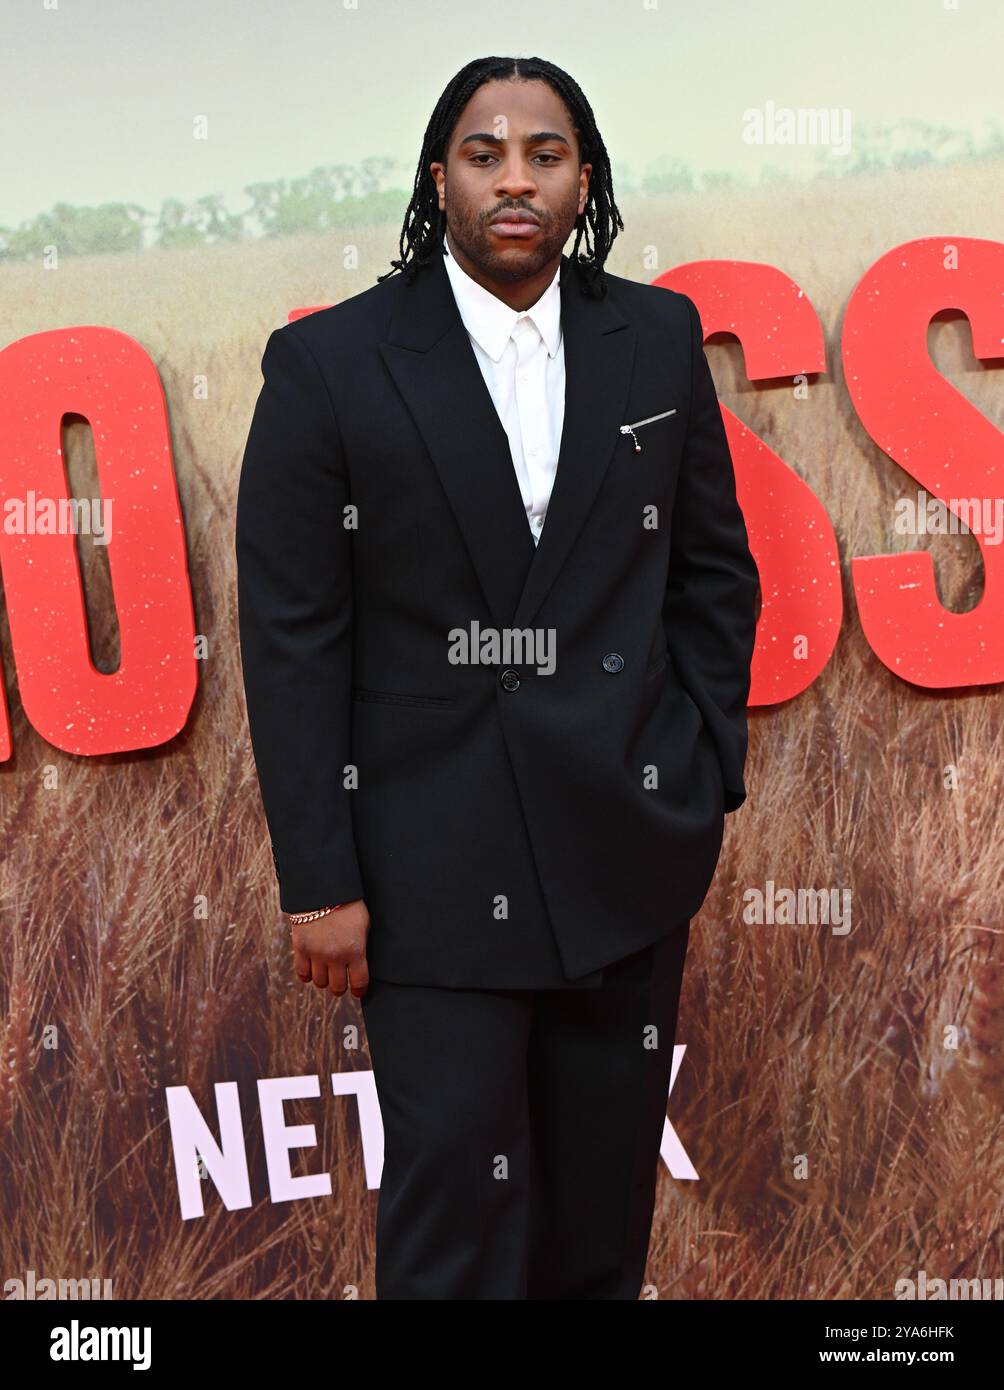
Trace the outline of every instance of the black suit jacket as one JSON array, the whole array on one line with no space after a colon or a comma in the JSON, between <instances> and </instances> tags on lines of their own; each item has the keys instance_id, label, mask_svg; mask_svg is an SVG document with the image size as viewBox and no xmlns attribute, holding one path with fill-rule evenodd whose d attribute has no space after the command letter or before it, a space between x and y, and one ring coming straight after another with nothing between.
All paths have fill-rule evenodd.
<instances>
[{"instance_id":1,"label":"black suit jacket","mask_svg":"<svg viewBox=\"0 0 1004 1390\"><path fill-rule=\"evenodd\" d=\"M700 909L719 858L725 815L745 800L746 717L758 582L696 307L687 296L608 274L606 299L586 299L567 255L560 282L567 396L558 467L539 545L533 544L506 437L463 324L440 256L410 285L399 275L272 332L262 359L263 378L241 470L236 523L240 639L249 726L284 911L299 911L364 897L372 915L368 954L372 976L420 984L521 988L579 979L656 940ZM546 675L527 662L457 665L448 660L449 632L478 622L481 629L553 629L557 669ZM654 417L634 430L642 452L619 427Z\"/></svg>"}]
</instances>

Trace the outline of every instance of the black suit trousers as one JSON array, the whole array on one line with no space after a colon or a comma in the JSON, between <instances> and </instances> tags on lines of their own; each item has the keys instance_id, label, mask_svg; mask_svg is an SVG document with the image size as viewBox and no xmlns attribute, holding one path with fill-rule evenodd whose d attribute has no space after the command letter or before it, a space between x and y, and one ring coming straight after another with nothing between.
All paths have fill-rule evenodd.
<instances>
[{"instance_id":1,"label":"black suit trousers","mask_svg":"<svg viewBox=\"0 0 1004 1390\"><path fill-rule=\"evenodd\" d=\"M377 1214L376 1283L377 1299L637 1299L644 1279L671 1073L677 1012L690 925L686 920L658 941L604 968L601 985L588 989L477 989L417 986L373 979L362 1006L384 1129L385 1151Z\"/></svg>"}]
</instances>

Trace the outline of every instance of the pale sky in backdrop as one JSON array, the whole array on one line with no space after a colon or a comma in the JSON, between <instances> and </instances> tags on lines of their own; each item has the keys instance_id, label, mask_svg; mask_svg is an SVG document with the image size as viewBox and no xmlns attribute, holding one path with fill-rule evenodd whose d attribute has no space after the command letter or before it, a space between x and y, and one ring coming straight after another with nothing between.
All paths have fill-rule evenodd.
<instances>
[{"instance_id":1,"label":"pale sky in backdrop","mask_svg":"<svg viewBox=\"0 0 1004 1390\"><path fill-rule=\"evenodd\" d=\"M614 161L637 174L659 156L678 157L698 169L728 169L754 179L765 162L805 176L817 167L812 150L744 145L742 112L772 100L777 106L850 108L854 124L912 118L968 130L983 144L992 120L1004 121L1004 0L960 0L956 10L941 0L857 0L811 5L801 0L703 0L536 0L360 0L356 9L338 0L62 0L51 10L40 0L0 0L0 225L13 226L61 201L91 205L122 199L156 210L164 198L221 193L233 212L245 208L244 185L305 174L315 166L386 155L405 161L399 184L409 187L424 129L438 94L455 70L474 57L495 53L542 56L566 69L582 85ZM192 139L193 117L208 116L209 141Z\"/></svg>"}]
</instances>

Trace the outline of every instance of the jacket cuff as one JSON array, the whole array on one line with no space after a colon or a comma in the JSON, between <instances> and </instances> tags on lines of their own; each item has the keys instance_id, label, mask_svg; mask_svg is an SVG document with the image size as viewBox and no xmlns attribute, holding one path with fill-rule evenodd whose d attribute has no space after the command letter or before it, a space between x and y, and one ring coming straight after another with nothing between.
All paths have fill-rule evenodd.
<instances>
[{"instance_id":1,"label":"jacket cuff","mask_svg":"<svg viewBox=\"0 0 1004 1390\"><path fill-rule=\"evenodd\" d=\"M742 805L747 798L748 793L744 786L739 791L726 785L724 788L724 810L726 814L736 810Z\"/></svg>"},{"instance_id":2,"label":"jacket cuff","mask_svg":"<svg viewBox=\"0 0 1004 1390\"><path fill-rule=\"evenodd\" d=\"M317 856L306 859L293 860L278 857L273 846L272 855L279 888L280 908L285 913L307 912L326 906L340 905L363 898L364 894L360 873L354 856Z\"/></svg>"}]
</instances>

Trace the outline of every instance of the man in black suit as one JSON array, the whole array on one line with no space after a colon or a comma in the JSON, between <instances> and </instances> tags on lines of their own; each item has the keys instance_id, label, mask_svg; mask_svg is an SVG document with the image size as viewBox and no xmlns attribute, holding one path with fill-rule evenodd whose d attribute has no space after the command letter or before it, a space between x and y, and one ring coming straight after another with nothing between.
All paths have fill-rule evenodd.
<instances>
[{"instance_id":1,"label":"man in black suit","mask_svg":"<svg viewBox=\"0 0 1004 1390\"><path fill-rule=\"evenodd\" d=\"M378 1298L637 1299L644 1275L689 921L702 904L719 858L725 815L745 800L746 716L758 584L697 312L688 297L603 272L618 225L607 154L585 95L566 73L541 59L487 58L469 64L448 84L429 123L395 269L363 293L272 332L240 480L236 532L241 650L250 729L284 912L291 914L294 963L301 980L361 998L386 1138L375 1253Z\"/></svg>"}]
</instances>

